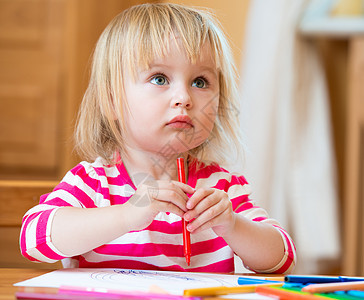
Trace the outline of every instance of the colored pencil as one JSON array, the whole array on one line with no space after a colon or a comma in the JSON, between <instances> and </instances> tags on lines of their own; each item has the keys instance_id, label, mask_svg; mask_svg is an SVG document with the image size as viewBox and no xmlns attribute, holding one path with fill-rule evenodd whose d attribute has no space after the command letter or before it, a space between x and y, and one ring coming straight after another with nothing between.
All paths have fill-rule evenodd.
<instances>
[{"instance_id":1,"label":"colored pencil","mask_svg":"<svg viewBox=\"0 0 364 300\"><path fill-rule=\"evenodd\" d=\"M190 265L191 251L190 233L187 229L187 224L186 220L182 219L183 229L183 234L184 254L188 266ZM186 183L185 172L184 163L184 159L182 158L178 158L177 160L178 174L178 178L179 182Z\"/></svg>"},{"instance_id":2,"label":"colored pencil","mask_svg":"<svg viewBox=\"0 0 364 300\"><path fill-rule=\"evenodd\" d=\"M311 284L306 286L302 288L302 291L312 293L326 293L339 291L358 290L364 290L364 282L362 281L355 281L353 282L344 282L336 283L316 284Z\"/></svg>"},{"instance_id":3,"label":"colored pencil","mask_svg":"<svg viewBox=\"0 0 364 300\"><path fill-rule=\"evenodd\" d=\"M316 295L299 291L291 290L278 287L257 286L256 291L257 293L268 296L277 297L281 300L313 300L324 299L328 300L328 298L320 295Z\"/></svg>"},{"instance_id":4,"label":"colored pencil","mask_svg":"<svg viewBox=\"0 0 364 300\"><path fill-rule=\"evenodd\" d=\"M358 277L338 276L332 276L312 275L286 275L285 277L285 281L288 282L305 284L324 283L342 282L355 281L364 281L364 277Z\"/></svg>"},{"instance_id":5,"label":"colored pencil","mask_svg":"<svg viewBox=\"0 0 364 300\"><path fill-rule=\"evenodd\" d=\"M282 286L283 282L281 283L269 283L265 284L265 283L247 285L243 285L232 287L221 286L219 287L214 287L200 288L188 289L184 291L184 296L197 296L201 297L210 296L215 296L232 294L253 293L256 291L257 286Z\"/></svg>"},{"instance_id":6,"label":"colored pencil","mask_svg":"<svg viewBox=\"0 0 364 300\"><path fill-rule=\"evenodd\" d=\"M249 277L239 277L238 279L238 283L239 285L260 284L273 283L277 283L281 282L283 285L284 281L284 278L280 277L260 278L255 278L251 276Z\"/></svg>"},{"instance_id":7,"label":"colored pencil","mask_svg":"<svg viewBox=\"0 0 364 300\"><path fill-rule=\"evenodd\" d=\"M166 294L157 293L153 292L131 291L127 291L111 289L92 287L87 287L65 286L61 286L59 289L58 294L70 295L74 295L79 296L79 295L88 296L111 298L125 299L142 300L146 299L171 300L202 300L199 298L193 297L187 298L180 295Z\"/></svg>"}]
</instances>

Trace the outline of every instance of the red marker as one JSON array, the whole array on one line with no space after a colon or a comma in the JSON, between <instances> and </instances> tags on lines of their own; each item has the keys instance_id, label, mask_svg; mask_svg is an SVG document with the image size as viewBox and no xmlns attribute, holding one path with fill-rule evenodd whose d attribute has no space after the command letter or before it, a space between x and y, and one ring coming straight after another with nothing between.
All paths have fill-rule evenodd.
<instances>
[{"instance_id":1,"label":"red marker","mask_svg":"<svg viewBox=\"0 0 364 300\"><path fill-rule=\"evenodd\" d=\"M187 229L187 223L183 218L182 222L183 228L183 238L184 250L184 254L188 267L190 264L191 250L190 233ZM177 160L178 174L178 178L179 182L186 183L185 174L184 163L184 159L182 158L178 158Z\"/></svg>"}]
</instances>

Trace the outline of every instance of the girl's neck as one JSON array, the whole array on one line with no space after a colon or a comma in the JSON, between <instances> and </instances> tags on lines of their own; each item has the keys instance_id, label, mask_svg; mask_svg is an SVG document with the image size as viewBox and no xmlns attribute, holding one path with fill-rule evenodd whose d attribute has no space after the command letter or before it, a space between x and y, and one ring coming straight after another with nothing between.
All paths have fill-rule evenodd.
<instances>
[{"instance_id":1,"label":"girl's neck","mask_svg":"<svg viewBox=\"0 0 364 300\"><path fill-rule=\"evenodd\" d=\"M122 157L123 163L131 178L133 178L135 174L145 174L152 177L156 180L178 180L177 171L177 163L176 161L178 157L184 157L187 162L187 154L180 155L176 154L167 156L164 156L160 154L152 153L148 153L133 151Z\"/></svg>"}]
</instances>

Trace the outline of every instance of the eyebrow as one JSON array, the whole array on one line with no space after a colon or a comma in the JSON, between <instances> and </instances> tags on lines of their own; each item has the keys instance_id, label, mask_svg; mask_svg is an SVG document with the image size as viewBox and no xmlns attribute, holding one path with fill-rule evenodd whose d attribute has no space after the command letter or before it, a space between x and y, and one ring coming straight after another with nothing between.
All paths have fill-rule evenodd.
<instances>
[{"instance_id":1,"label":"eyebrow","mask_svg":"<svg viewBox=\"0 0 364 300\"><path fill-rule=\"evenodd\" d=\"M218 73L218 69L216 68L206 67L202 67L203 72L204 71L208 71L207 72L211 73L217 77L219 72Z\"/></svg>"},{"instance_id":2,"label":"eyebrow","mask_svg":"<svg viewBox=\"0 0 364 300\"><path fill-rule=\"evenodd\" d=\"M213 68L206 66L201 66L193 65L200 69L200 71L205 72L211 73L213 76L218 77L218 69ZM152 63L150 64L148 69L141 70L141 72L146 72L150 71L154 69L163 68L169 68L170 66L166 64L160 63L155 63L157 64Z\"/></svg>"}]
</instances>

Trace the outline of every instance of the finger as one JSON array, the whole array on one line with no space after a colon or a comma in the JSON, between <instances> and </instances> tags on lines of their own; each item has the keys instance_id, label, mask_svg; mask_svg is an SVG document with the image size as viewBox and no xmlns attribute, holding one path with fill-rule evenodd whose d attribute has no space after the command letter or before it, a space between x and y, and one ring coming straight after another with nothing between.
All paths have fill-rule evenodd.
<instances>
[{"instance_id":1,"label":"finger","mask_svg":"<svg viewBox=\"0 0 364 300\"><path fill-rule=\"evenodd\" d=\"M231 201L226 201L226 197L221 197L221 193L214 193L206 198L197 205L194 210L189 211L185 213L184 217L186 221L190 221L194 219L197 220L198 227L202 224L219 215L223 212L231 208Z\"/></svg>"},{"instance_id":2,"label":"finger","mask_svg":"<svg viewBox=\"0 0 364 300\"><path fill-rule=\"evenodd\" d=\"M205 211L204 212L194 220L187 225L187 229L191 232L197 233L207 229L211 228L220 224L223 223L224 217L227 213L229 209L221 210L221 209L214 206Z\"/></svg>"},{"instance_id":3,"label":"finger","mask_svg":"<svg viewBox=\"0 0 364 300\"><path fill-rule=\"evenodd\" d=\"M171 193L171 197L172 197L176 194L177 194L182 198L183 198L185 202L188 200L188 196L182 191L180 187L176 186L172 181L158 181L156 186L152 187L153 186L148 187L148 194L154 199L159 199L160 197L160 193L163 191L170 191ZM168 198L163 198L164 201L168 200Z\"/></svg>"},{"instance_id":4,"label":"finger","mask_svg":"<svg viewBox=\"0 0 364 300\"><path fill-rule=\"evenodd\" d=\"M192 195L193 194L194 194L196 190L190 186L184 183L177 181L172 181L174 184L181 188L184 193Z\"/></svg>"},{"instance_id":5,"label":"finger","mask_svg":"<svg viewBox=\"0 0 364 300\"><path fill-rule=\"evenodd\" d=\"M160 181L160 188L162 188L168 190L172 190L178 193L181 197L185 198L186 203L188 199L188 196L185 194L187 193L185 190L191 191L192 188L185 184L181 183L177 181Z\"/></svg>"},{"instance_id":6,"label":"finger","mask_svg":"<svg viewBox=\"0 0 364 300\"><path fill-rule=\"evenodd\" d=\"M167 212L172 213L181 217L182 219L183 217L184 211L180 208L174 204L170 202L169 202L160 201L156 203L156 204L158 211L163 212Z\"/></svg>"},{"instance_id":7,"label":"finger","mask_svg":"<svg viewBox=\"0 0 364 300\"><path fill-rule=\"evenodd\" d=\"M195 218L211 207L217 204L221 205L223 201L223 198L222 198L220 193L216 192L213 192L213 193L204 198L201 199L195 206L192 210L190 210L187 202L186 206L188 210L189 208L188 212L186 212L185 216L185 220L189 221Z\"/></svg>"},{"instance_id":8,"label":"finger","mask_svg":"<svg viewBox=\"0 0 364 300\"><path fill-rule=\"evenodd\" d=\"M221 198L217 198L214 194L204 199L199 203L197 205L193 210L190 210L185 213L183 217L188 222L194 219L200 218L202 217L201 221L207 218L211 219L217 215L222 211L225 209L223 204L219 202Z\"/></svg>"},{"instance_id":9,"label":"finger","mask_svg":"<svg viewBox=\"0 0 364 300\"><path fill-rule=\"evenodd\" d=\"M156 193L155 190L151 190L150 194L149 194L152 199L156 201L162 201L168 203L168 202L172 203L176 206L178 206L181 210L185 212L187 210L186 205L186 201L188 200L188 196L184 193L178 188L177 187L173 188L168 187L170 188L159 188Z\"/></svg>"},{"instance_id":10,"label":"finger","mask_svg":"<svg viewBox=\"0 0 364 300\"><path fill-rule=\"evenodd\" d=\"M201 200L214 193L215 190L211 188L199 188L201 189L197 189L195 193L191 196L186 205L189 210L194 209L194 208Z\"/></svg>"}]
</instances>

